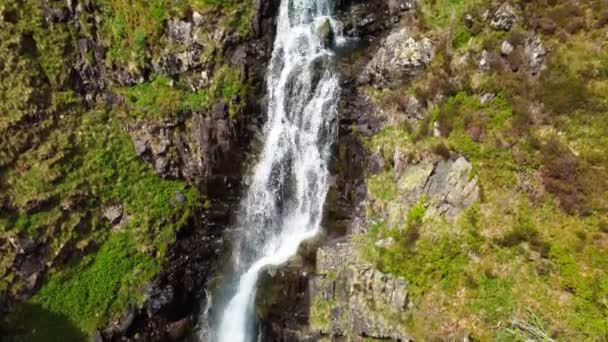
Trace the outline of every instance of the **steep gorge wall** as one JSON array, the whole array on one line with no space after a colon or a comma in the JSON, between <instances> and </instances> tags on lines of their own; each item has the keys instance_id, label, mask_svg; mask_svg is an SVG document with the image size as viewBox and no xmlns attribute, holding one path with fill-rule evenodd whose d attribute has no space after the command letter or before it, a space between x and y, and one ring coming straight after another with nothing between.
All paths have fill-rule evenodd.
<instances>
[{"instance_id":1,"label":"steep gorge wall","mask_svg":"<svg viewBox=\"0 0 608 342\"><path fill-rule=\"evenodd\" d=\"M3 106L1 159L0 264L0 309L2 336L18 340L83 339L94 333L96 339L140 338L158 340L181 339L192 329L207 280L213 275L224 247L221 234L231 217L239 191L242 170L251 142L263 123L264 76L273 41L276 3L271 1L211 3L204 1L158 1L25 1L0 3L1 65Z\"/></svg>"},{"instance_id":2,"label":"steep gorge wall","mask_svg":"<svg viewBox=\"0 0 608 342\"><path fill-rule=\"evenodd\" d=\"M608 149L606 28L608 15L602 1L440 1L375 0L339 2L339 17L352 44L338 51L343 90L340 107L340 136L333 167L335 181L326 207L326 235L303 247L300 257L274 276L266 276L257 302L266 340L468 339L599 340L606 338L607 248ZM83 339L98 329L97 338L166 340L183 338L191 330L202 291L224 247L221 236L239 192L242 164L263 120L263 77L272 42L275 2L133 1L0 1L0 72L3 116L0 120L0 305L2 335L33 340L53 336Z\"/></svg>"},{"instance_id":3,"label":"steep gorge wall","mask_svg":"<svg viewBox=\"0 0 608 342\"><path fill-rule=\"evenodd\" d=\"M340 18L349 37L357 38L346 54L339 50L343 89L340 112L340 141L336 149L335 183L326 208L326 235L302 249L301 257L267 280L259 296L259 312L266 341L467 340L601 340L606 338L604 297L606 293L606 196L607 184L605 142L607 109L602 92L606 84L606 12L599 2L451 1L342 1Z\"/></svg>"}]
</instances>

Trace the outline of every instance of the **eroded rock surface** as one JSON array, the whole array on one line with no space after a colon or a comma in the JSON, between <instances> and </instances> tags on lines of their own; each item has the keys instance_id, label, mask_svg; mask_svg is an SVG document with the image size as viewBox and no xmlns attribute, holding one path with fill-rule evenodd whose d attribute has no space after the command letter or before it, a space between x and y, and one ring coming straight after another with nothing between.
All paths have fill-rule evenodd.
<instances>
[{"instance_id":1,"label":"eroded rock surface","mask_svg":"<svg viewBox=\"0 0 608 342\"><path fill-rule=\"evenodd\" d=\"M509 3L503 3L497 10L492 18L491 23L490 22L491 27L497 30L510 31L513 26L517 21L517 17L514 9Z\"/></svg>"},{"instance_id":2,"label":"eroded rock surface","mask_svg":"<svg viewBox=\"0 0 608 342\"><path fill-rule=\"evenodd\" d=\"M312 329L320 331L323 335L335 338L341 336L353 341L361 341L365 338L388 339L404 341L410 340L407 330L400 319L408 308L408 284L405 279L380 272L371 265L359 259L356 248L352 242L347 241L321 248L317 251L315 275L311 279L311 310L310 319Z\"/></svg>"},{"instance_id":3,"label":"eroded rock surface","mask_svg":"<svg viewBox=\"0 0 608 342\"><path fill-rule=\"evenodd\" d=\"M435 52L435 48L429 38L423 38L416 40L408 33L407 29L401 29L392 33L384 40L376 54L368 65L361 79L364 82L373 82L377 85L386 83L391 80L402 79L408 76L412 76L420 71L433 59Z\"/></svg>"}]
</instances>

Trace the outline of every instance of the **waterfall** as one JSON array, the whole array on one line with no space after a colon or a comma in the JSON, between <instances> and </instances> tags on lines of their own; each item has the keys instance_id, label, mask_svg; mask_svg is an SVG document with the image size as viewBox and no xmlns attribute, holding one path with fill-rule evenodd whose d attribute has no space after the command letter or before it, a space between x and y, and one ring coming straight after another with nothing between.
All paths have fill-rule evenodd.
<instances>
[{"instance_id":1,"label":"waterfall","mask_svg":"<svg viewBox=\"0 0 608 342\"><path fill-rule=\"evenodd\" d=\"M265 139L259 161L254 169L247 193L242 202L242 214L239 218L238 227L242 232L233 249L234 268L240 277L234 294L223 310L219 326L216 330L217 340L221 342L248 342L254 339L254 305L258 277L263 270L283 264L296 254L299 246L302 242L313 237L319 232L325 198L328 190L330 147L336 136L336 108L339 92L339 81L332 64L334 56L330 46L341 43L339 23L331 19L332 7L331 0L283 0L280 6L277 31L273 53L267 73L268 119L264 129Z\"/></svg>"}]
</instances>

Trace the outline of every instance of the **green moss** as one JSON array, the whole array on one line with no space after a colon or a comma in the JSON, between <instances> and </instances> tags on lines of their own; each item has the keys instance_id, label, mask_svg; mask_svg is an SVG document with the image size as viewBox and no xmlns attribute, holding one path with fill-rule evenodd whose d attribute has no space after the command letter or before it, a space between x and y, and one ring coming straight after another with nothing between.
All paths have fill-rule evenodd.
<instances>
[{"instance_id":1,"label":"green moss","mask_svg":"<svg viewBox=\"0 0 608 342\"><path fill-rule=\"evenodd\" d=\"M251 1L233 0L187 0L193 8L200 10L205 10L211 7L219 10L222 14L222 20L220 24L222 26L229 29L234 29L239 36L243 37L248 36L251 32L251 20L255 13L255 6Z\"/></svg>"},{"instance_id":2,"label":"green moss","mask_svg":"<svg viewBox=\"0 0 608 342\"><path fill-rule=\"evenodd\" d=\"M392 171L386 171L376 175L372 176L368 182L368 189L371 195L374 198L384 202L392 201L396 197L397 193L396 185L394 180Z\"/></svg>"},{"instance_id":3,"label":"green moss","mask_svg":"<svg viewBox=\"0 0 608 342\"><path fill-rule=\"evenodd\" d=\"M129 113L139 119L174 119L190 112L208 111L213 104L222 101L229 106L230 117L233 118L239 113L243 106L246 87L241 85L239 71L227 66L221 66L216 72L208 88L200 89L195 92L187 89L186 85L180 84L165 76L153 75L149 81L130 87L124 88L123 93L128 101ZM233 102L233 97L239 99Z\"/></svg>"},{"instance_id":4,"label":"green moss","mask_svg":"<svg viewBox=\"0 0 608 342\"><path fill-rule=\"evenodd\" d=\"M573 306L573 310L569 316L569 323L573 328L578 330L589 336L608 336L608 307L605 302L608 291L608 277L605 272L605 268L608 264L606 258L595 259L599 262L594 267L593 272L583 271L584 263L579 261L579 255L584 254L588 257L601 252L592 246L583 247L588 250L582 253L572 250L570 246L558 245L554 245L551 249L550 254L550 258L556 263L558 268L560 285L565 289L571 292L575 295Z\"/></svg>"},{"instance_id":5,"label":"green moss","mask_svg":"<svg viewBox=\"0 0 608 342\"><path fill-rule=\"evenodd\" d=\"M462 237L445 235L440 237L423 234L413 239L411 235L412 229L421 232L438 224L437 222L426 222L423 227L414 226L413 221L419 220L424 216L423 201L413 208L408 216L412 219L405 230L388 228L380 224L365 237L358 241L364 258L376 265L381 271L397 275L408 280L413 300L420 300L422 296L433 288L438 287L450 293L454 292L463 279L463 269L467 265L466 248L462 247L463 242ZM387 248L379 248L375 246L376 240L389 236L394 238L397 243Z\"/></svg>"},{"instance_id":6,"label":"green moss","mask_svg":"<svg viewBox=\"0 0 608 342\"><path fill-rule=\"evenodd\" d=\"M421 225L426 212L427 201L426 198L422 198L408 211L407 216L406 222L409 227Z\"/></svg>"},{"instance_id":7,"label":"green moss","mask_svg":"<svg viewBox=\"0 0 608 342\"><path fill-rule=\"evenodd\" d=\"M334 299L328 300L321 298L316 298L313 304L310 308L310 314L309 319L311 328L318 331L329 331L332 321L332 309L336 308L336 303Z\"/></svg>"},{"instance_id":8,"label":"green moss","mask_svg":"<svg viewBox=\"0 0 608 342\"><path fill-rule=\"evenodd\" d=\"M383 129L379 132L375 134L364 142L367 149L373 153L378 152L382 155L385 160L389 161L393 160L395 153L397 149L406 150L412 141L410 134L406 126L402 125L397 126L390 126Z\"/></svg>"},{"instance_id":9,"label":"green moss","mask_svg":"<svg viewBox=\"0 0 608 342\"><path fill-rule=\"evenodd\" d=\"M439 32L450 31L451 43L454 48L459 48L465 45L473 35L473 32L465 26L464 20L464 16L481 3L481 1L449 0L436 0L432 1L427 1L422 3L422 12L424 16L425 23L434 31Z\"/></svg>"},{"instance_id":10,"label":"green moss","mask_svg":"<svg viewBox=\"0 0 608 342\"><path fill-rule=\"evenodd\" d=\"M32 332L31 341L47 341L49 336L60 336L65 340L71 340L82 334L87 335L107 320L112 313L124 309L127 303L135 301L132 290L149 278L158 267L155 260L138 252L136 244L129 233L115 233L103 244L98 253L88 256L72 268L52 275L49 280L28 303L35 304L49 312L67 319L80 331L72 331L73 335L67 335L62 326L50 325L45 316L39 316L32 314L30 305L23 305L21 315L26 319L21 323Z\"/></svg>"},{"instance_id":11,"label":"green moss","mask_svg":"<svg viewBox=\"0 0 608 342\"><path fill-rule=\"evenodd\" d=\"M32 301L44 309L64 317L86 333L107 320L111 314L123 310L128 303L137 302L138 288L157 271L157 263L166 255L166 250L175 237L175 232L186 223L192 209L198 206L199 200L195 189L188 187L182 182L161 179L137 157L130 137L121 127L118 113L97 110L83 113L73 113L63 124L71 129L54 131L41 146L21 155L16 164L30 167L22 171L18 167L7 174L5 181L10 187L10 195L17 211L1 218L2 235L24 232L49 246L55 254L66 246L78 250L97 245L102 245L98 253L89 255L76 265L63 270L57 270ZM121 233L111 233L107 223L99 218L102 206L116 204L122 205L124 221L120 227ZM29 319L26 312L19 319L43 330L51 324ZM53 198L41 207L26 209L29 203ZM186 201L179 204L175 199L177 191L185 195ZM40 159L41 154L51 156ZM68 212L64 207L72 207Z\"/></svg>"},{"instance_id":12,"label":"green moss","mask_svg":"<svg viewBox=\"0 0 608 342\"><path fill-rule=\"evenodd\" d=\"M146 59L146 49L147 45L158 40L162 32L169 11L174 9L170 2L163 0L137 1L103 0L100 5L105 18L101 31L109 50L107 60L109 64L115 63L128 65L130 69L138 69L143 65Z\"/></svg>"},{"instance_id":13,"label":"green moss","mask_svg":"<svg viewBox=\"0 0 608 342\"><path fill-rule=\"evenodd\" d=\"M191 93L187 93L174 85L174 81L165 76L155 75L147 82L125 89L125 96L129 100L128 104L130 109L129 113L134 116L141 119L176 118L180 114L188 110L198 110L202 109L206 102L207 96L206 92Z\"/></svg>"},{"instance_id":14,"label":"green moss","mask_svg":"<svg viewBox=\"0 0 608 342\"><path fill-rule=\"evenodd\" d=\"M247 86L241 83L241 75L240 70L223 65L215 72L209 91L212 103L216 103L222 101L229 105L229 113L231 118L235 118L237 114L241 111L243 106L247 88ZM238 99L235 101L232 99L234 98Z\"/></svg>"},{"instance_id":15,"label":"green moss","mask_svg":"<svg viewBox=\"0 0 608 342\"><path fill-rule=\"evenodd\" d=\"M484 277L479 281L478 286L473 296L471 303L473 312L474 312L490 323L497 323L498 321L509 317L513 308L510 290L513 285L512 281L507 279Z\"/></svg>"}]
</instances>

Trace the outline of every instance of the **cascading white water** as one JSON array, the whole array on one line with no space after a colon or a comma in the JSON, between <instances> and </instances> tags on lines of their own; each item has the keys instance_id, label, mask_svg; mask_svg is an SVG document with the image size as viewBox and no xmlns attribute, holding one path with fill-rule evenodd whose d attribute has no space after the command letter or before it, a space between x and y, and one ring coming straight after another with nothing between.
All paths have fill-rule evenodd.
<instances>
[{"instance_id":1,"label":"cascading white water","mask_svg":"<svg viewBox=\"0 0 608 342\"><path fill-rule=\"evenodd\" d=\"M330 147L336 135L336 106L339 93L339 81L331 63L334 56L329 46L342 40L339 34L340 29L331 17L332 7L331 0L283 0L280 6L276 39L267 75L269 101L264 147L258 163L255 168L247 194L242 203L242 214L240 226L242 233L233 250L235 269L241 274L236 291L224 310L217 331L217 340L221 342L244 342L253 340L253 310L258 277L263 270L283 264L296 254L300 243L318 234L322 217L322 211L328 188L328 164L330 157Z\"/></svg>"}]
</instances>

